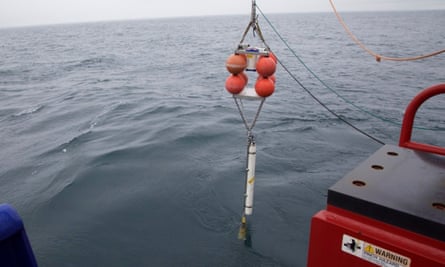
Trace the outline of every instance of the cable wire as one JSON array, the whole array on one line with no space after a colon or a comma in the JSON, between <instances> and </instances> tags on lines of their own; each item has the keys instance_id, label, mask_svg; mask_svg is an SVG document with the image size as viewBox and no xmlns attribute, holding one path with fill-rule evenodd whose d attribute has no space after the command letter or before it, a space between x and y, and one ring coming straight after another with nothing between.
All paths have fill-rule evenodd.
<instances>
[{"instance_id":1,"label":"cable wire","mask_svg":"<svg viewBox=\"0 0 445 267\"><path fill-rule=\"evenodd\" d=\"M386 144L382 141L365 132L357 127L341 116L331 109L312 93L309 89L304 86L288 68L277 58L277 59L280 64L285 70L300 86L303 90L304 90L317 102L329 112L340 120L342 121L360 133L368 137L378 143L382 145Z\"/></svg>"}]
</instances>

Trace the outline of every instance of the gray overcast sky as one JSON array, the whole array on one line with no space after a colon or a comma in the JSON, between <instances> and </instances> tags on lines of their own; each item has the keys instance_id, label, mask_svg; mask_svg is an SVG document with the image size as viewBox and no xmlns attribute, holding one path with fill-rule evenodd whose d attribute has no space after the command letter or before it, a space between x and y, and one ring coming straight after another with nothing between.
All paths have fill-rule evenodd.
<instances>
[{"instance_id":1,"label":"gray overcast sky","mask_svg":"<svg viewBox=\"0 0 445 267\"><path fill-rule=\"evenodd\" d=\"M0 0L0 27L46 24L51 24L94 21L151 18L184 16L238 14L249 14L251 0L222 0L218 1L212 0ZM445 9L445 0L335 0L338 11L399 10L440 9ZM317 12L332 11L328 0L257 0L257 4L265 13L298 12Z\"/></svg>"}]
</instances>

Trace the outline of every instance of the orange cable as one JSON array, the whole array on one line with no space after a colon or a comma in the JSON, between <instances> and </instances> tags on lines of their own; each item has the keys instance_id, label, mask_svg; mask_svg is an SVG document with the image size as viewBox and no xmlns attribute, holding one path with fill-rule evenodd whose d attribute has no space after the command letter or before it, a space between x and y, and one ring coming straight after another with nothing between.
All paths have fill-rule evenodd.
<instances>
[{"instance_id":1,"label":"orange cable","mask_svg":"<svg viewBox=\"0 0 445 267\"><path fill-rule=\"evenodd\" d=\"M335 6L333 2L333 0L329 0L335 14L337 18L347 33L355 43L361 47L364 50L371 55L375 57L376 61L380 62L383 58L383 60L394 61L411 61L418 60L438 55L445 52L445 49L434 52L429 54L412 57L405 57L399 58L393 57L389 57L382 55L379 54L371 50L364 45L351 31L337 11Z\"/></svg>"}]
</instances>

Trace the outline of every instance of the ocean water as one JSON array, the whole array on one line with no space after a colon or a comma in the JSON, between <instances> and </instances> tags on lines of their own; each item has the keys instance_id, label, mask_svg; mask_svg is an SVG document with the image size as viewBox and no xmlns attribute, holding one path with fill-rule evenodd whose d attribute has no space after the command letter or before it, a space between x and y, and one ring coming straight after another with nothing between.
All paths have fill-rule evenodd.
<instances>
[{"instance_id":1,"label":"ocean water","mask_svg":"<svg viewBox=\"0 0 445 267\"><path fill-rule=\"evenodd\" d=\"M276 91L265 103L254 131L257 143L256 186L253 215L248 218L250 239L244 242L237 239L243 199L246 145L246 132L232 98L223 88L227 73L224 66L225 59L234 50L249 20L247 15L110 22L0 29L0 203L11 203L22 214L39 266L305 266L311 216L325 207L327 189L381 146L348 126L315 102L282 68L278 66ZM331 13L269 15L268 19L292 49L317 76L344 98L375 116L361 111L326 88L305 69L262 16L259 21L267 42L286 67L314 94L330 108L362 130L388 144L397 144L402 116L406 105L422 89L445 81L444 55L415 62L377 62L353 44ZM343 17L356 35L373 50L391 56L413 56L445 48L445 11L419 12L347 13ZM414 130L414 140L445 146L443 138L445 97L439 96L430 100L419 111L415 125L436 130ZM246 103L246 109L254 108L255 103Z\"/></svg>"}]
</instances>

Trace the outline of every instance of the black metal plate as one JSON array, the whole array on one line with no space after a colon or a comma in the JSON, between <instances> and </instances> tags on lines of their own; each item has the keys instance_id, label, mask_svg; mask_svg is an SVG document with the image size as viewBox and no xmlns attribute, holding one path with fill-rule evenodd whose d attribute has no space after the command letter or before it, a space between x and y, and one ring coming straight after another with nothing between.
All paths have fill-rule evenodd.
<instances>
[{"instance_id":1,"label":"black metal plate","mask_svg":"<svg viewBox=\"0 0 445 267\"><path fill-rule=\"evenodd\" d=\"M365 161L330 188L328 192L328 204L393 225L440 240L445 242L445 157L423 152L415 151L391 145L385 145Z\"/></svg>"}]
</instances>

